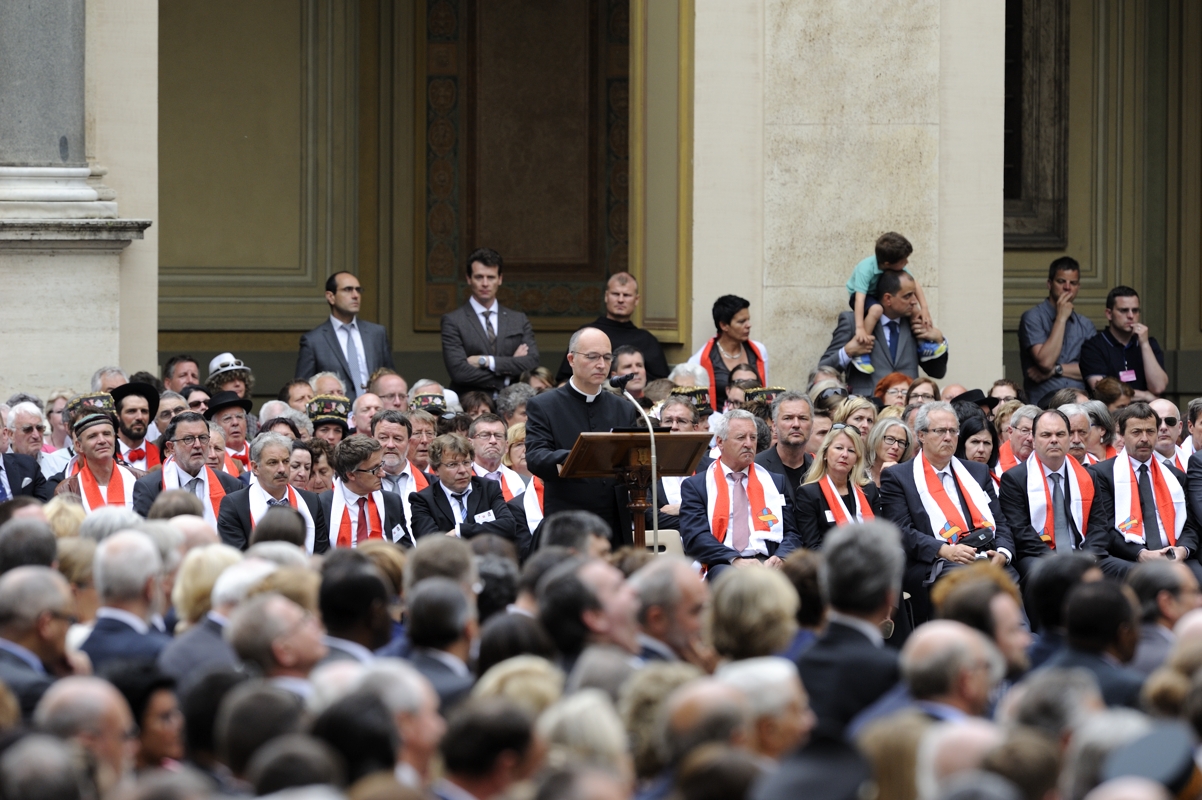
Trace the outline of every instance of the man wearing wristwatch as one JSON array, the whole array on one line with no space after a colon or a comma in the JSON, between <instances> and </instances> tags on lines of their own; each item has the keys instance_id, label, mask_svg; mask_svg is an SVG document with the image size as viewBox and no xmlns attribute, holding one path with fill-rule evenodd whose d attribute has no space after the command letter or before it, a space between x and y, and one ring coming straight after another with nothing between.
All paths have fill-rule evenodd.
<instances>
[{"instance_id":1,"label":"man wearing wristwatch","mask_svg":"<svg viewBox=\"0 0 1202 800\"><path fill-rule=\"evenodd\" d=\"M1080 286L1080 266L1076 260L1067 256L1056 259L1050 266L1048 280L1049 298L1023 313L1019 325L1020 354L1024 377L1024 387L1032 404L1038 404L1040 399L1062 388L1086 389L1078 362L1083 344L1098 333L1093 323L1075 311L1074 305Z\"/></svg>"},{"instance_id":2,"label":"man wearing wristwatch","mask_svg":"<svg viewBox=\"0 0 1202 800\"><path fill-rule=\"evenodd\" d=\"M450 388L461 395L472 390L484 391L495 397L498 391L516 380L523 373L539 366L539 354L530 323L524 314L501 306L495 297L502 282L503 258L495 251L483 247L468 256L466 273L470 293L469 302L442 317L441 332L444 363L451 378Z\"/></svg>"}]
</instances>

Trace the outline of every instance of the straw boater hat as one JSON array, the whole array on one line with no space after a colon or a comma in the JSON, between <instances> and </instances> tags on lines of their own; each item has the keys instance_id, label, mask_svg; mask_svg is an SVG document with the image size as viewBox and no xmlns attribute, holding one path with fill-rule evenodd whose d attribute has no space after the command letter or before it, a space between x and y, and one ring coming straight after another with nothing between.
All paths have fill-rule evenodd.
<instances>
[{"instance_id":1,"label":"straw boater hat","mask_svg":"<svg viewBox=\"0 0 1202 800\"><path fill-rule=\"evenodd\" d=\"M745 402L761 401L766 405L771 405L777 396L787 391L784 387L758 387L745 390Z\"/></svg>"},{"instance_id":2,"label":"straw boater hat","mask_svg":"<svg viewBox=\"0 0 1202 800\"><path fill-rule=\"evenodd\" d=\"M349 398L339 395L316 395L307 406L307 412L315 430L319 427L326 424L339 424L345 437L349 432L347 421L351 405Z\"/></svg>"},{"instance_id":3,"label":"straw boater hat","mask_svg":"<svg viewBox=\"0 0 1202 800\"><path fill-rule=\"evenodd\" d=\"M704 419L713 413L709 400L709 391L706 387L696 386L690 386L686 387L676 387L671 390L671 396L682 397L688 400L695 408L700 419Z\"/></svg>"}]
</instances>

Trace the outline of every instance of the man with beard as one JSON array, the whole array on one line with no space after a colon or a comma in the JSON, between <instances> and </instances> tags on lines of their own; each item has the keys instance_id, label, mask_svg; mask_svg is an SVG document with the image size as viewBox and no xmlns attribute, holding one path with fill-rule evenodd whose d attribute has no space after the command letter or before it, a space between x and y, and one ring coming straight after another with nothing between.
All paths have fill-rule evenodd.
<instances>
[{"instance_id":1,"label":"man with beard","mask_svg":"<svg viewBox=\"0 0 1202 800\"><path fill-rule=\"evenodd\" d=\"M527 464L530 471L544 481L544 512L546 516L565 510L585 510L597 514L610 525L614 548L633 542L627 488L617 478L565 479L558 474L582 431L607 432L615 428L631 428L641 423L641 417L625 398L603 391L613 357L609 336L595 328L584 328L571 336L568 359L574 373L566 384L533 397L527 403Z\"/></svg>"},{"instance_id":2,"label":"man with beard","mask_svg":"<svg viewBox=\"0 0 1202 800\"><path fill-rule=\"evenodd\" d=\"M412 530L411 493L418 492L427 487L429 483L427 475L414 467L408 456L409 442L412 429L409 419L402 412L392 409L385 409L374 416L371 422L371 433L381 445L383 450L381 485L383 491L397 494L402 500L407 530Z\"/></svg>"},{"instance_id":3,"label":"man with beard","mask_svg":"<svg viewBox=\"0 0 1202 800\"><path fill-rule=\"evenodd\" d=\"M469 427L468 436L475 448L475 456L472 467L474 472L478 477L498 483L506 502L524 493L526 489L525 483L517 472L501 463L506 446L506 425L499 416L489 413L477 417Z\"/></svg>"},{"instance_id":4,"label":"man with beard","mask_svg":"<svg viewBox=\"0 0 1202 800\"><path fill-rule=\"evenodd\" d=\"M121 465L114 458L116 446L116 423L111 415L86 409L73 422L73 433L78 457L76 463L78 470L56 487L55 494L71 493L79 496L86 513L105 506L121 506L132 509L134 484L143 473Z\"/></svg>"},{"instance_id":5,"label":"man with beard","mask_svg":"<svg viewBox=\"0 0 1202 800\"><path fill-rule=\"evenodd\" d=\"M1065 553L1084 549L1094 494L1093 477L1085 467L1068 456L1069 420L1061 410L1046 410L1036 418L1034 430L1034 452L1026 462L1010 469L1002 476L999 501L1004 512L1016 547L1015 567L1024 578L1040 559L1052 552Z\"/></svg>"},{"instance_id":6,"label":"man with beard","mask_svg":"<svg viewBox=\"0 0 1202 800\"><path fill-rule=\"evenodd\" d=\"M289 466L292 442L281 434L267 432L258 436L250 447L251 470L256 480L247 488L226 495L221 502L218 516L217 529L224 543L244 551L248 546L253 528L270 507L286 505L299 512L306 521L306 551L319 554L329 549L328 529L318 497L310 492L296 489L289 485Z\"/></svg>"},{"instance_id":7,"label":"man with beard","mask_svg":"<svg viewBox=\"0 0 1202 800\"><path fill-rule=\"evenodd\" d=\"M133 493L133 510L145 517L158 495L164 491L175 489L183 489L192 493L201 501L204 519L215 528L222 501L227 494L243 490L243 484L234 477L215 470L206 464L207 451L210 445L209 424L202 415L194 412L184 412L171 420L166 427L163 439L165 459L163 465L135 482Z\"/></svg>"},{"instance_id":8,"label":"man with beard","mask_svg":"<svg viewBox=\"0 0 1202 800\"><path fill-rule=\"evenodd\" d=\"M605 313L587 326L606 334L615 350L625 347L632 347L643 355L648 379L654 380L668 377L669 368L659 340L649 331L637 327L631 320L640 300L639 286L633 276L623 271L609 277L604 297ZM573 372L566 353L556 376L557 383L563 383Z\"/></svg>"},{"instance_id":9,"label":"man with beard","mask_svg":"<svg viewBox=\"0 0 1202 800\"><path fill-rule=\"evenodd\" d=\"M158 467L161 461L158 449L154 444L146 441L148 426L158 412L159 394L152 385L134 382L117 387L111 392L117 414L119 453L119 460L126 465L145 472Z\"/></svg>"},{"instance_id":10,"label":"man with beard","mask_svg":"<svg viewBox=\"0 0 1202 800\"><path fill-rule=\"evenodd\" d=\"M225 435L225 448L227 456L237 463L240 474L247 470L251 461L247 439L247 415L252 405L252 401L232 391L222 391L212 396L204 413L206 419L216 423L221 427Z\"/></svg>"},{"instance_id":11,"label":"man with beard","mask_svg":"<svg viewBox=\"0 0 1202 800\"><path fill-rule=\"evenodd\" d=\"M772 415L777 437L777 445L757 455L756 463L785 478L785 488L792 505L794 493L812 464L813 456L806 451L813 425L812 405L808 396L801 391L789 391L779 394L772 403Z\"/></svg>"}]
</instances>

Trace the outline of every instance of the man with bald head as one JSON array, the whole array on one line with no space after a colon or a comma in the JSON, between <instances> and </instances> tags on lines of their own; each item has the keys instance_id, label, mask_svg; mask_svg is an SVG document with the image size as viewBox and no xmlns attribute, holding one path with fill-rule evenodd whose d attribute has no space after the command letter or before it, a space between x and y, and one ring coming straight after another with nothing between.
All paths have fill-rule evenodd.
<instances>
[{"instance_id":1,"label":"man with bald head","mask_svg":"<svg viewBox=\"0 0 1202 800\"><path fill-rule=\"evenodd\" d=\"M560 469L581 432L607 432L615 428L629 428L640 424L639 412L622 397L602 390L614 358L611 343L606 333L594 328L584 328L571 336L568 358L573 374L564 385L531 398L527 404L526 459L530 471L544 481L544 512L546 516L565 510L585 510L596 514L610 525L613 548L632 543L630 514L627 508L628 492L617 478L565 479L559 477Z\"/></svg>"},{"instance_id":2,"label":"man with bald head","mask_svg":"<svg viewBox=\"0 0 1202 800\"><path fill-rule=\"evenodd\" d=\"M739 689L727 682L705 676L681 685L664 700L657 722L657 737L661 745L665 770L637 796L642 800L655 800L671 796L676 772L686 757L699 747L709 744L719 744L742 748L748 744L751 710L747 696Z\"/></svg>"},{"instance_id":3,"label":"man with bald head","mask_svg":"<svg viewBox=\"0 0 1202 800\"><path fill-rule=\"evenodd\" d=\"M66 634L75 613L75 603L69 584L55 569L38 566L22 566L9 571L0 578L0 679L16 696L25 719L29 719L43 695L57 677L70 674L72 670L66 656Z\"/></svg>"},{"instance_id":4,"label":"man with bald head","mask_svg":"<svg viewBox=\"0 0 1202 800\"><path fill-rule=\"evenodd\" d=\"M131 732L137 730L128 703L119 691L107 681L93 677L69 677L58 682L47 691L37 706L33 718L35 729L65 739L74 740L92 755L97 765L96 781L100 796L104 797L132 770L134 750L129 747Z\"/></svg>"},{"instance_id":5,"label":"man with bald head","mask_svg":"<svg viewBox=\"0 0 1202 800\"><path fill-rule=\"evenodd\" d=\"M1183 427L1183 421L1176 405L1168 400L1160 398L1152 400L1149 405L1161 417L1154 448L1157 459L1167 466L1175 467L1183 472L1187 470L1189 455L1178 445Z\"/></svg>"}]
</instances>

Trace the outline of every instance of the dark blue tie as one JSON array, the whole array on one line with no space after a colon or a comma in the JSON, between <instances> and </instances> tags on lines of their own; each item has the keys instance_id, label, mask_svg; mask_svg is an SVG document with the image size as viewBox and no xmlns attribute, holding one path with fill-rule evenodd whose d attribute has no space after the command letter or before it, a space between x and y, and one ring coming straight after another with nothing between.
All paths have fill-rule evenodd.
<instances>
[{"instance_id":1,"label":"dark blue tie","mask_svg":"<svg viewBox=\"0 0 1202 800\"><path fill-rule=\"evenodd\" d=\"M2 463L0 466L0 503L10 499L4 485L3 478L4 471Z\"/></svg>"},{"instance_id":2,"label":"dark blue tie","mask_svg":"<svg viewBox=\"0 0 1202 800\"><path fill-rule=\"evenodd\" d=\"M889 338L888 344L891 360L896 363L899 335L899 326L897 322L890 320L885 325Z\"/></svg>"}]
</instances>

